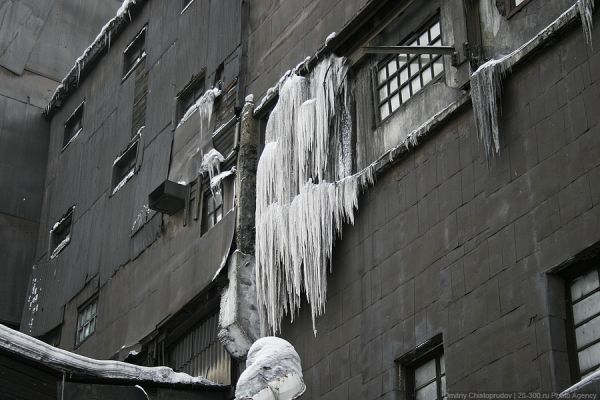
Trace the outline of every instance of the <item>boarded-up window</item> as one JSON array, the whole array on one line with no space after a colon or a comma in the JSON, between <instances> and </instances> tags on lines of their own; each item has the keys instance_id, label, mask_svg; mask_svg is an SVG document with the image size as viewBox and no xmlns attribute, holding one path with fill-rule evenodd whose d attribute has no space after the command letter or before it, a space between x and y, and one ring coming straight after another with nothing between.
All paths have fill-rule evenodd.
<instances>
[{"instance_id":1,"label":"boarded-up window","mask_svg":"<svg viewBox=\"0 0 600 400\"><path fill-rule=\"evenodd\" d=\"M196 325L191 330L172 345L169 347L169 364L175 371L184 372L193 376L202 376L212 381L227 385L231 383L231 358L217 337L218 319L218 313L214 313Z\"/></svg>"},{"instance_id":2,"label":"boarded-up window","mask_svg":"<svg viewBox=\"0 0 600 400\"><path fill-rule=\"evenodd\" d=\"M132 115L132 136L138 134L145 125L145 121L147 104L148 82L148 72L145 67L145 61L136 71L136 74L134 92L134 101Z\"/></svg>"}]
</instances>

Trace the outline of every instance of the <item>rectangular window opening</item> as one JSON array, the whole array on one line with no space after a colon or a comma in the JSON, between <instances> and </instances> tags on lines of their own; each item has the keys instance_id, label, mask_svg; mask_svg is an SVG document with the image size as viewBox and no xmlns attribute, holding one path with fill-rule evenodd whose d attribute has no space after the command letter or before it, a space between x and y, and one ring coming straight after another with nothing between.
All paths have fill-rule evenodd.
<instances>
[{"instance_id":1,"label":"rectangular window opening","mask_svg":"<svg viewBox=\"0 0 600 400\"><path fill-rule=\"evenodd\" d=\"M95 298L87 302L84 306L80 307L78 314L76 335L75 342L76 346L78 346L91 336L95 331L96 327L98 298L96 296Z\"/></svg>"},{"instance_id":2,"label":"rectangular window opening","mask_svg":"<svg viewBox=\"0 0 600 400\"><path fill-rule=\"evenodd\" d=\"M583 379L600 368L600 267L596 267L567 281L567 299L569 308L570 320L571 354L574 377L576 381Z\"/></svg>"},{"instance_id":3,"label":"rectangular window opening","mask_svg":"<svg viewBox=\"0 0 600 400\"><path fill-rule=\"evenodd\" d=\"M136 139L121 156L116 159L113 165L112 194L116 193L121 188L132 178L135 173L135 169L137 161L138 145L139 140Z\"/></svg>"},{"instance_id":4,"label":"rectangular window opening","mask_svg":"<svg viewBox=\"0 0 600 400\"><path fill-rule=\"evenodd\" d=\"M205 79L204 72L196 77L194 77L190 83L181 91L177 98L177 122L181 121L186 112L204 95L205 91Z\"/></svg>"},{"instance_id":5,"label":"rectangular window opening","mask_svg":"<svg viewBox=\"0 0 600 400\"><path fill-rule=\"evenodd\" d=\"M71 241L71 237L73 213L75 207L71 207L59 221L55 223L50 233L50 258L53 259L57 257Z\"/></svg>"},{"instance_id":6,"label":"rectangular window opening","mask_svg":"<svg viewBox=\"0 0 600 400\"><path fill-rule=\"evenodd\" d=\"M84 107L84 102L82 102L75 110L71 116L67 120L64 127L63 144L63 148L64 148L79 135L83 128L82 122Z\"/></svg>"},{"instance_id":7,"label":"rectangular window opening","mask_svg":"<svg viewBox=\"0 0 600 400\"><path fill-rule=\"evenodd\" d=\"M385 59L378 67L376 80L377 86L378 109L380 120L384 120L387 118L424 87L443 74L444 68L442 55L427 54L413 55L399 54ZM415 38L402 44L409 46L442 46L442 36L440 19L437 18L418 34Z\"/></svg>"},{"instance_id":8,"label":"rectangular window opening","mask_svg":"<svg viewBox=\"0 0 600 400\"><path fill-rule=\"evenodd\" d=\"M398 370L398 390L405 395L404 398L410 400L447 400L446 379L446 368L441 333L397 360Z\"/></svg>"},{"instance_id":9,"label":"rectangular window opening","mask_svg":"<svg viewBox=\"0 0 600 400\"><path fill-rule=\"evenodd\" d=\"M127 78L134 69L145 59L146 53L145 40L146 36L147 26L145 26L136 36L133 40L127 47L124 52L123 79Z\"/></svg>"},{"instance_id":10,"label":"rectangular window opening","mask_svg":"<svg viewBox=\"0 0 600 400\"><path fill-rule=\"evenodd\" d=\"M202 233L206 233L222 219L223 215L223 200L222 193L217 191L213 192L209 190L204 193L203 207L202 218Z\"/></svg>"}]
</instances>

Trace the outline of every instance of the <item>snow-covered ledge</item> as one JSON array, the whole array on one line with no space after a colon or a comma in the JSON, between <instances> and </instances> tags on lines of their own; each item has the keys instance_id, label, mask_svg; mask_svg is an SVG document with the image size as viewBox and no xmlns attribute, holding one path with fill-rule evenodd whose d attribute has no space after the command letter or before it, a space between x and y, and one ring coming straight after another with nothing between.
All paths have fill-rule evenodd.
<instances>
[{"instance_id":1,"label":"snow-covered ledge","mask_svg":"<svg viewBox=\"0 0 600 400\"><path fill-rule=\"evenodd\" d=\"M209 387L218 387L223 386L201 377L193 377L184 373L178 373L167 367L144 367L112 360L96 360L56 348L34 338L0 324L0 351L5 351L55 370L66 373L70 376L107 379L125 381L148 382L162 384L183 385Z\"/></svg>"},{"instance_id":2,"label":"snow-covered ledge","mask_svg":"<svg viewBox=\"0 0 600 400\"><path fill-rule=\"evenodd\" d=\"M600 393L600 370L598 370L564 391L560 394L560 398L566 398L570 399L574 398L574 395L585 394L595 394Z\"/></svg>"}]
</instances>

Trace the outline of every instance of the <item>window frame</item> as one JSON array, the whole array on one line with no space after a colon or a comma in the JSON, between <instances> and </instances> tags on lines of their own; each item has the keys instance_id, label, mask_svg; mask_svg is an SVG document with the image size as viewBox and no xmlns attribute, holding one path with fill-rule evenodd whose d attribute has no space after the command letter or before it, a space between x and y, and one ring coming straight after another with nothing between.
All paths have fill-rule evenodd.
<instances>
[{"instance_id":1,"label":"window frame","mask_svg":"<svg viewBox=\"0 0 600 400\"><path fill-rule=\"evenodd\" d=\"M111 185L111 196L115 195L123 186L135 176L139 155L140 148L139 144L141 135L137 134L122 153L117 157L113 163ZM126 170L121 167L124 164L128 165L132 164L132 166ZM121 172L117 175L117 169Z\"/></svg>"},{"instance_id":2,"label":"window frame","mask_svg":"<svg viewBox=\"0 0 600 400\"><path fill-rule=\"evenodd\" d=\"M591 369L582 372L580 368L579 359L579 351L584 350L600 343L600 337L579 349L576 338L575 328L600 317L600 312L584 320L578 324L575 325L573 309L573 305L600 292L600 286L583 296L574 303L572 300L571 285L577 278L585 276L592 271L596 271L600 283L600 260L596 258L581 265L564 275L565 295L565 301L567 312L565 321L566 327L567 349L572 383L574 384L581 381L585 375L592 373L600 367L600 363Z\"/></svg>"},{"instance_id":3,"label":"window frame","mask_svg":"<svg viewBox=\"0 0 600 400\"><path fill-rule=\"evenodd\" d=\"M83 116L84 112L85 100L83 100L75 109L72 113L67 119L64 125L63 137L63 141L61 150L64 151L80 134L83 130ZM78 123L79 127L75 133L71 133L74 122ZM67 138L68 131L70 136Z\"/></svg>"},{"instance_id":4,"label":"window frame","mask_svg":"<svg viewBox=\"0 0 600 400\"><path fill-rule=\"evenodd\" d=\"M527 4L531 2L531 0L523 0L522 4L516 5L515 2L517 0L497 0L496 4L499 9L500 13L507 19L509 19L524 8Z\"/></svg>"},{"instance_id":5,"label":"window frame","mask_svg":"<svg viewBox=\"0 0 600 400\"><path fill-rule=\"evenodd\" d=\"M123 55L122 82L126 80L132 73L145 59L147 55L146 48L146 36L147 32L148 24L145 24L142 28L129 43L123 51ZM139 49L139 54L133 62L130 58L130 52L137 53ZM138 50L137 46L141 42L143 43Z\"/></svg>"},{"instance_id":6,"label":"window frame","mask_svg":"<svg viewBox=\"0 0 600 400\"><path fill-rule=\"evenodd\" d=\"M55 224L50 231L49 250L49 259L54 259L58 257L70 243L73 230L73 217L75 206L71 206ZM61 240L57 240L56 235L63 232L63 231L68 228L68 232Z\"/></svg>"},{"instance_id":7,"label":"window frame","mask_svg":"<svg viewBox=\"0 0 600 400\"><path fill-rule=\"evenodd\" d=\"M176 95L176 126L180 123L187 110L200 98L206 93L206 70L204 67L201 72L193 76L181 91ZM192 102L188 103L186 100L192 97ZM185 104L190 104L186 106Z\"/></svg>"},{"instance_id":8,"label":"window frame","mask_svg":"<svg viewBox=\"0 0 600 400\"><path fill-rule=\"evenodd\" d=\"M77 348L87 341L96 331L98 316L98 294L95 294L81 305L77 309L77 317L75 335L75 348ZM80 326L80 318L83 313L85 313L88 308L92 307L92 305L95 305L94 309L94 313L91 319L87 320L83 326ZM85 326L90 325L92 320L94 322L93 326L93 330L82 340L80 340L79 334L81 330L85 329Z\"/></svg>"},{"instance_id":9,"label":"window frame","mask_svg":"<svg viewBox=\"0 0 600 400\"><path fill-rule=\"evenodd\" d=\"M208 212L208 208L211 204L215 204L215 196L210 189L203 192L202 209L201 231L203 235L208 232L222 220L224 216L224 198L222 191L218 193L221 198L221 202L218 206L214 205L211 213ZM212 218L210 227L208 224L208 221L211 216ZM217 216L217 211L220 210L220 217Z\"/></svg>"},{"instance_id":10,"label":"window frame","mask_svg":"<svg viewBox=\"0 0 600 400\"><path fill-rule=\"evenodd\" d=\"M405 394L406 400L413 400L416 398L415 387L415 372L417 368L424 365L433 359L436 359L436 376L434 380L421 387L423 388L436 381L437 395L437 400L443 399L441 379L447 375L447 369L442 334L438 334L426 342L420 345L415 349L405 354L396 360L398 382L396 386L398 391ZM441 373L441 357L444 357L444 363L445 367L444 374ZM446 395L448 394L446 385Z\"/></svg>"},{"instance_id":11,"label":"window frame","mask_svg":"<svg viewBox=\"0 0 600 400\"><path fill-rule=\"evenodd\" d=\"M444 56L432 54L410 55L405 62L408 73L406 82L400 83L400 77L403 70L397 62L396 70L390 74L387 71L387 67L390 62L402 56L401 54L393 54L385 57L378 62L374 68L372 76L373 84L373 100L376 117L376 125L379 125L386 121L399 111L417 95L423 91L426 87L443 79L446 71L444 63ZM429 32L432 27L439 23L440 28L439 35L435 40L443 46L443 40L442 21L439 9L436 14L425 20L420 27L400 41L400 45L410 45L426 32ZM431 80L423 85L423 74L428 68L431 69ZM420 87L418 91L413 93L411 82L417 77L419 78ZM410 68L411 62L418 61L419 69L417 73L411 75ZM442 63L442 71L434 76L434 63L440 60ZM383 83L379 83L379 73L386 67L386 77ZM409 88L409 97L404 102L402 99L402 91L405 87ZM397 79L398 83L397 88L392 91L389 90L390 83L393 79ZM398 94L398 107L392 111L392 98ZM384 105L388 105L388 114L382 118L381 109ZM422 65L422 56L429 56L429 63L425 66ZM383 101L380 96L380 92L385 86L387 94ZM431 44L432 39L428 38Z\"/></svg>"}]
</instances>

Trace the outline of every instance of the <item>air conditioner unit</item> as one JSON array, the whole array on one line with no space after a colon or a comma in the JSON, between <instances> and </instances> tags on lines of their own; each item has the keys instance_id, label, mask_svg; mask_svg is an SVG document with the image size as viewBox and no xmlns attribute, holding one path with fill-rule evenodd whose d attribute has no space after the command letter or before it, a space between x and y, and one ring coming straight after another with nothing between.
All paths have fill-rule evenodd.
<instances>
[{"instance_id":1,"label":"air conditioner unit","mask_svg":"<svg viewBox=\"0 0 600 400\"><path fill-rule=\"evenodd\" d=\"M156 211L170 215L174 215L185 207L185 201L187 197L189 188L185 185L180 184L169 180L165 180L154 190L149 195L148 200L149 208Z\"/></svg>"}]
</instances>

